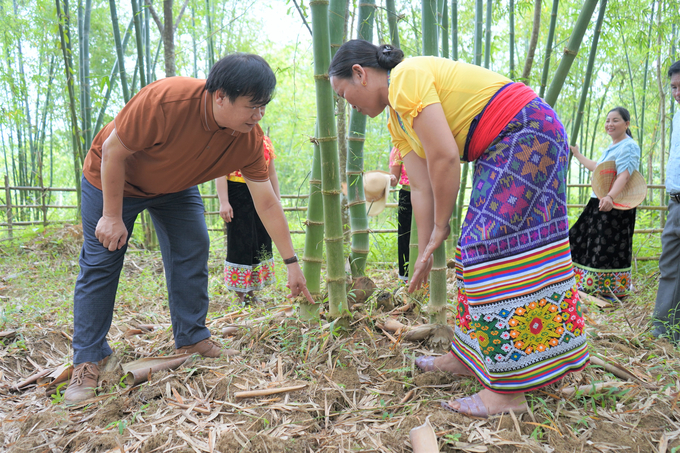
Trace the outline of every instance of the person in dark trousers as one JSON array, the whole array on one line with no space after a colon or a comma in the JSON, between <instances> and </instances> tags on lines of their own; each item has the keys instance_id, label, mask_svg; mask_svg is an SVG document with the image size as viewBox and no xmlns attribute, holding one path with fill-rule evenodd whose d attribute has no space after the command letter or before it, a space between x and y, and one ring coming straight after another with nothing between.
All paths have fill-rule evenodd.
<instances>
[{"instance_id":1,"label":"person in dark trousers","mask_svg":"<svg viewBox=\"0 0 680 453\"><path fill-rule=\"evenodd\" d=\"M178 77L162 79L146 86L131 99L112 121L97 134L84 162L82 185L82 217L84 241L79 260L80 268L74 291L73 377L63 399L69 405L94 397L98 382L99 368L113 351L105 339L111 324L117 287L126 249L137 216L145 209L149 211L157 233L164 265L176 353L197 353L205 357L219 357L223 351L218 343L214 342L205 323L208 307L208 271L209 237L204 218L204 206L196 185L241 169L259 214L288 267L288 284L293 297L302 292L311 300L293 248L286 218L269 181L267 167L262 151L264 133L258 125L274 92L276 77L267 62L257 55L237 53L224 57L212 67L207 80Z\"/></svg>"},{"instance_id":2,"label":"person in dark trousers","mask_svg":"<svg viewBox=\"0 0 680 453\"><path fill-rule=\"evenodd\" d=\"M400 281L405 284L408 282L408 275L409 254L412 211L410 187L408 178L399 150L393 146L390 155L389 165L391 178L390 182L392 187L400 184L398 207L398 254L399 272L398 277Z\"/></svg>"},{"instance_id":3,"label":"person in dark trousers","mask_svg":"<svg viewBox=\"0 0 680 453\"><path fill-rule=\"evenodd\" d=\"M680 114L675 113L673 120L673 127L667 169L666 190L670 197L667 219L662 235L662 252L659 263L660 277L653 319L654 328L652 332L655 337L665 336L670 338L674 345L680 343L680 314L677 309L680 304ZM675 101L680 105L680 61L676 61L669 69L668 74L670 81L671 93Z\"/></svg>"}]
</instances>

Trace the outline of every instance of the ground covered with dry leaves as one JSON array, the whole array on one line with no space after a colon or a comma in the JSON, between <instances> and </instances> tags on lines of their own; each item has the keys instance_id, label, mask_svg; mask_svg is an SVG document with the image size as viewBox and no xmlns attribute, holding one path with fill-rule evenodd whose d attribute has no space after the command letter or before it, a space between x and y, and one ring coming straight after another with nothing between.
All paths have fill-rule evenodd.
<instances>
[{"instance_id":1,"label":"ground covered with dry leaves","mask_svg":"<svg viewBox=\"0 0 680 453\"><path fill-rule=\"evenodd\" d=\"M466 396L481 388L474 380L437 372L422 373L414 369L414 356L432 352L426 344L407 342L376 327L385 321L387 309L376 307L375 297L355 309L351 332L335 336L326 320L312 327L299 321L281 289L264 291L259 305L240 307L222 287L222 251L215 245L210 261L210 307L207 323L217 340L240 353L233 357L217 359L194 358L178 369L150 374L146 383L130 387L116 364L174 353L161 259L157 252L129 251L121 280L113 323L108 340L117 353L103 374L97 399L74 407L64 407L60 395L66 385L56 388L47 372L64 370L71 358L72 313L71 300L79 248L77 228L67 228L22 242L0 244L0 401L0 450L11 452L359 452L410 452L409 430L429 420L439 439L440 451L496 452L680 452L679 355L670 343L652 339L648 330L658 275L653 263L636 269L636 292L619 306L603 308L588 304L587 321L591 353L614 366L616 376L596 364L530 395L530 413L479 420L441 410L439 402L454 396ZM372 269L370 276L381 291L396 293L396 310L411 301L398 290L395 269ZM427 321L417 307L397 315L402 324L413 325ZM257 397L242 397L238 392L286 387L294 390ZM575 387L602 383L591 393L565 391L565 387ZM17 390L16 385L40 371L45 376ZM450 300L456 290L450 282Z\"/></svg>"}]
</instances>

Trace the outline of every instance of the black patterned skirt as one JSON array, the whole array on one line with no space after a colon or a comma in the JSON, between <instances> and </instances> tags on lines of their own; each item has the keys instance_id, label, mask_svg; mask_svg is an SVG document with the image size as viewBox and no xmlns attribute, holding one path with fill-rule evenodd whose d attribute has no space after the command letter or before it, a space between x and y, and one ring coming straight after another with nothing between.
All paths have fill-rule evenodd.
<instances>
[{"instance_id":1,"label":"black patterned skirt","mask_svg":"<svg viewBox=\"0 0 680 453\"><path fill-rule=\"evenodd\" d=\"M234 216L231 222L227 224L227 253L224 270L225 282L227 289L245 293L260 290L270 284L275 283L274 264L272 253L272 241L256 211L252 197L246 184L228 180L229 200L234 212Z\"/></svg>"},{"instance_id":2,"label":"black patterned skirt","mask_svg":"<svg viewBox=\"0 0 680 453\"><path fill-rule=\"evenodd\" d=\"M631 275L632 271L631 263L632 259L633 237L635 227L636 209L628 210L619 210L613 209L608 212L599 212L599 199L592 197L578 220L569 231L569 238L574 269L579 290L592 294L600 293L604 295L614 294L618 297L627 295L632 289Z\"/></svg>"}]
</instances>

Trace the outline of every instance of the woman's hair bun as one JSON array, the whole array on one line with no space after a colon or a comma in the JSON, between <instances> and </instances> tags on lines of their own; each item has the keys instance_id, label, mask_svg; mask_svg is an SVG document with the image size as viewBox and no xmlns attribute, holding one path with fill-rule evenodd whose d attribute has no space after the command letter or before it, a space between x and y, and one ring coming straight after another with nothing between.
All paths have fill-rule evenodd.
<instances>
[{"instance_id":1,"label":"woman's hair bun","mask_svg":"<svg viewBox=\"0 0 680 453\"><path fill-rule=\"evenodd\" d=\"M400 63L403 60L404 54L402 50L389 44L383 44L377 47L378 53L377 57L378 63L381 67L385 69L390 70Z\"/></svg>"}]
</instances>

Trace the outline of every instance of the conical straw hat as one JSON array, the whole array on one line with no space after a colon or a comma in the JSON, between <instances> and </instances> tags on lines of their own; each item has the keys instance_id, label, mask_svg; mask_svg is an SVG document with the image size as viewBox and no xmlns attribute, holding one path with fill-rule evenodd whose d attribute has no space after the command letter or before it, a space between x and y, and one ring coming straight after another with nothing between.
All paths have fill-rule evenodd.
<instances>
[{"instance_id":1,"label":"conical straw hat","mask_svg":"<svg viewBox=\"0 0 680 453\"><path fill-rule=\"evenodd\" d=\"M647 185L642 175L636 169L630 177L621 193L613 200L615 209L622 210L629 210L634 208L640 204L645 198L647 193ZM611 189L616 179L617 175L616 165L614 161L607 161L598 165L593 173L591 185L595 194L601 199L605 197Z\"/></svg>"},{"instance_id":2,"label":"conical straw hat","mask_svg":"<svg viewBox=\"0 0 680 453\"><path fill-rule=\"evenodd\" d=\"M372 170L364 173L364 189L367 213L368 216L378 216L385 208L390 187L390 174L380 170Z\"/></svg>"}]
</instances>

